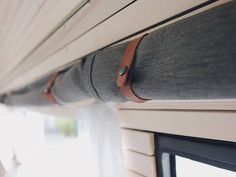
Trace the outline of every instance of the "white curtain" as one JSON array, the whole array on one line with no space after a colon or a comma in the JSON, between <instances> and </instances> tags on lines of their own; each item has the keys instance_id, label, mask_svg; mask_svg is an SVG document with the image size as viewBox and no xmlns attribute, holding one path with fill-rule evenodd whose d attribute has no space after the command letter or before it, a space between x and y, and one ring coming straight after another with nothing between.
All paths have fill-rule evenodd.
<instances>
[{"instance_id":1,"label":"white curtain","mask_svg":"<svg viewBox=\"0 0 236 177\"><path fill-rule=\"evenodd\" d=\"M45 134L44 121L42 120L49 118L47 115L30 111L26 109L11 109L0 105L0 160L6 171L8 177L25 177L36 176L65 177L69 176L74 177L78 176L85 177L124 177L124 170L120 130L115 104L105 104L99 103L86 108L76 108L78 124L77 128L78 132L78 137L60 140L58 139L50 139L50 142L45 141L50 134ZM13 163L15 153L18 162L23 163L19 166Z\"/></svg>"},{"instance_id":2,"label":"white curtain","mask_svg":"<svg viewBox=\"0 0 236 177\"><path fill-rule=\"evenodd\" d=\"M108 104L99 104L99 103L87 108L81 109L78 110L77 119L78 119L79 135L83 140L83 143L86 148L85 152L90 159L83 164L91 169L88 172L88 177L124 177L124 172L123 159L121 141L121 137L119 124L115 107L112 103Z\"/></svg>"}]
</instances>

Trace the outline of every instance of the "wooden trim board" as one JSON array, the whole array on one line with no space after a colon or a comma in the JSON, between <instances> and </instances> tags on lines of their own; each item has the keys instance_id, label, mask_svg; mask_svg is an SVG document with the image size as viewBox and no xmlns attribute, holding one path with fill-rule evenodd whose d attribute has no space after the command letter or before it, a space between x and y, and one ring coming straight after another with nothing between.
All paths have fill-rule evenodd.
<instances>
[{"instance_id":1,"label":"wooden trim board","mask_svg":"<svg viewBox=\"0 0 236 177\"><path fill-rule=\"evenodd\" d=\"M122 140L123 148L129 150L135 151L143 154L150 155L154 155L155 151L154 134L154 133L145 132L126 129L122 129Z\"/></svg>"},{"instance_id":2,"label":"wooden trim board","mask_svg":"<svg viewBox=\"0 0 236 177\"><path fill-rule=\"evenodd\" d=\"M140 154L130 151L124 151L124 156L125 168L129 170L133 171L139 174L143 175L147 177L156 177L156 167L155 156L146 156L142 154Z\"/></svg>"},{"instance_id":3,"label":"wooden trim board","mask_svg":"<svg viewBox=\"0 0 236 177\"><path fill-rule=\"evenodd\" d=\"M125 173L125 177L145 177L145 176L138 174L129 170L126 170Z\"/></svg>"},{"instance_id":4,"label":"wooden trim board","mask_svg":"<svg viewBox=\"0 0 236 177\"><path fill-rule=\"evenodd\" d=\"M236 111L176 111L178 110L170 111L165 111L143 110L119 110L120 118L120 123L121 127L139 130L144 130L154 132L187 136L219 140L236 142L236 133L235 129L236 125Z\"/></svg>"},{"instance_id":5,"label":"wooden trim board","mask_svg":"<svg viewBox=\"0 0 236 177\"><path fill-rule=\"evenodd\" d=\"M116 106L120 109L140 109L159 110L219 110L236 111L236 99L220 100L215 99L217 100L169 100L159 101L157 100L149 101L145 103L135 103L131 102L121 103Z\"/></svg>"}]
</instances>

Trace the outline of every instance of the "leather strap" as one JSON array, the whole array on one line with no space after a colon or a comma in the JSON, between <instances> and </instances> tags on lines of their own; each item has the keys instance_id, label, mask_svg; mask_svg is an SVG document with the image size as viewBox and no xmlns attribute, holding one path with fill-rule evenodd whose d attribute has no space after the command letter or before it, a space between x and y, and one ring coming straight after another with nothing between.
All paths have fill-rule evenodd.
<instances>
[{"instance_id":1,"label":"leather strap","mask_svg":"<svg viewBox=\"0 0 236 177\"><path fill-rule=\"evenodd\" d=\"M135 57L135 53L138 46L143 37L147 35L146 33L145 35L139 38L135 39L131 41L130 42L125 50L125 51L121 59L121 60L117 77L117 81L116 83L120 90L123 96L127 98L128 100L139 103L142 103L148 100L140 97L137 95L135 93L132 87L132 69Z\"/></svg>"},{"instance_id":2,"label":"leather strap","mask_svg":"<svg viewBox=\"0 0 236 177\"><path fill-rule=\"evenodd\" d=\"M54 97L51 92L51 89L58 75L58 73L54 73L48 81L47 84L46 88L43 90L43 94L47 99L49 102L53 104L53 105L58 104L58 103Z\"/></svg>"}]
</instances>

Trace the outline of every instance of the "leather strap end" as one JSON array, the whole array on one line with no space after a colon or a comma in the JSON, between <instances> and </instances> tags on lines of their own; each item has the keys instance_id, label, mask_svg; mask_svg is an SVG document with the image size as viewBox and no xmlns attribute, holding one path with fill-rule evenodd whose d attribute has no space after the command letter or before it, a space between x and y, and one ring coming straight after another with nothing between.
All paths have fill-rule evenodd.
<instances>
[{"instance_id":1,"label":"leather strap end","mask_svg":"<svg viewBox=\"0 0 236 177\"><path fill-rule=\"evenodd\" d=\"M54 83L58 75L58 73L54 73L48 81L46 87L43 91L43 96L45 96L50 103L54 105L58 104L58 103L53 95L52 96L51 90Z\"/></svg>"}]
</instances>

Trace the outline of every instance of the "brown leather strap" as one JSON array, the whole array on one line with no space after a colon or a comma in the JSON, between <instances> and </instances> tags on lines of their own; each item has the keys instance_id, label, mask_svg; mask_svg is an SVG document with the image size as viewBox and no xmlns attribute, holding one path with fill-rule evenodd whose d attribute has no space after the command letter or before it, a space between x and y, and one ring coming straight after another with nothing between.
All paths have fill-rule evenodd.
<instances>
[{"instance_id":1,"label":"brown leather strap","mask_svg":"<svg viewBox=\"0 0 236 177\"><path fill-rule=\"evenodd\" d=\"M51 91L52 85L53 87L54 82L56 79L58 75L58 73L54 73L48 81L47 84L46 88L43 90L43 94L47 99L49 102L53 104L53 105L58 104L58 103L52 94Z\"/></svg>"},{"instance_id":2,"label":"brown leather strap","mask_svg":"<svg viewBox=\"0 0 236 177\"><path fill-rule=\"evenodd\" d=\"M141 37L133 40L129 43L121 59L119 70L117 77L117 86L119 87L122 94L124 96L129 100L134 102L141 103L142 103L148 100L149 99L144 99L135 94L132 87L132 72L131 72L135 57L135 53L138 46L140 42L143 38L145 35Z\"/></svg>"}]
</instances>

